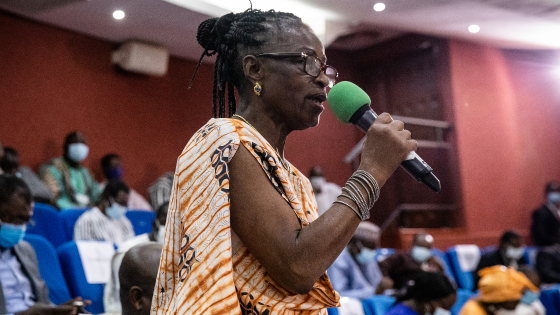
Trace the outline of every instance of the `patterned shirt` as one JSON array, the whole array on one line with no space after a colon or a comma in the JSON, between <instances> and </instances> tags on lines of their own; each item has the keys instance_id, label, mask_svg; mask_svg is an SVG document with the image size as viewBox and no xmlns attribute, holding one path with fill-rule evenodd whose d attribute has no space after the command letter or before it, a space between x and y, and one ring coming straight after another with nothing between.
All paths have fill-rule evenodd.
<instances>
[{"instance_id":1,"label":"patterned shirt","mask_svg":"<svg viewBox=\"0 0 560 315\"><path fill-rule=\"evenodd\" d=\"M96 206L80 216L76 222L74 229L74 240L91 240L112 242L118 246L125 241L135 236L135 234L131 223L127 217L125 216L117 220L114 220L103 214Z\"/></svg>"},{"instance_id":2,"label":"patterned shirt","mask_svg":"<svg viewBox=\"0 0 560 315\"><path fill-rule=\"evenodd\" d=\"M168 215L162 255L152 305L152 315L191 314L224 314L228 315L255 314L263 315L280 314L327 314L326 308L338 305L339 295L332 287L326 272L318 280L308 294L293 294L281 287L267 272L230 228L229 174L228 164L242 143L259 163L272 185L292 208L302 227L306 226L318 217L317 208L309 181L294 166L289 173L278 161L275 151L263 137L248 125L235 119L212 119L193 136L178 159Z\"/></svg>"}]
</instances>

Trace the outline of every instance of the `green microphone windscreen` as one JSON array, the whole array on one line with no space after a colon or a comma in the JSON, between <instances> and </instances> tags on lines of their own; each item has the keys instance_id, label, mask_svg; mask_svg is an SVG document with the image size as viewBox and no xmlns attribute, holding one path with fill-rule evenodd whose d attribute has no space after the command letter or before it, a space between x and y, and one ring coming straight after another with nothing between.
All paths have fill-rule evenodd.
<instances>
[{"instance_id":1,"label":"green microphone windscreen","mask_svg":"<svg viewBox=\"0 0 560 315\"><path fill-rule=\"evenodd\" d=\"M327 98L328 105L336 117L344 123L348 124L352 116L358 109L364 105L371 105L371 98L366 94L364 90L359 87L355 84L348 81L343 81L334 85L329 92Z\"/></svg>"}]
</instances>

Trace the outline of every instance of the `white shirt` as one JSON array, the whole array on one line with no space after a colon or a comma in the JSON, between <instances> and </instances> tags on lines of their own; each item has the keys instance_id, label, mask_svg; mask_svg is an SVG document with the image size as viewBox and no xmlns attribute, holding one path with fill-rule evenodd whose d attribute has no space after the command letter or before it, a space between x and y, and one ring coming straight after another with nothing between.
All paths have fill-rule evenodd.
<instances>
[{"instance_id":1,"label":"white shirt","mask_svg":"<svg viewBox=\"0 0 560 315\"><path fill-rule=\"evenodd\" d=\"M326 182L326 183L322 185L321 189L321 193L316 193L315 198L317 203L319 216L321 215L329 209L337 198L341 193L341 187L333 183Z\"/></svg>"},{"instance_id":2,"label":"white shirt","mask_svg":"<svg viewBox=\"0 0 560 315\"><path fill-rule=\"evenodd\" d=\"M80 216L77 221L74 228L74 240L92 240L112 242L118 246L128 239L133 238L135 234L131 223L127 217L123 215L120 219L114 220L103 214L96 206Z\"/></svg>"},{"instance_id":3,"label":"white shirt","mask_svg":"<svg viewBox=\"0 0 560 315\"><path fill-rule=\"evenodd\" d=\"M546 311L544 305L539 301L541 300L536 300L530 305L525 304L523 303L519 303L516 308L515 311L515 315L545 315Z\"/></svg>"}]
</instances>

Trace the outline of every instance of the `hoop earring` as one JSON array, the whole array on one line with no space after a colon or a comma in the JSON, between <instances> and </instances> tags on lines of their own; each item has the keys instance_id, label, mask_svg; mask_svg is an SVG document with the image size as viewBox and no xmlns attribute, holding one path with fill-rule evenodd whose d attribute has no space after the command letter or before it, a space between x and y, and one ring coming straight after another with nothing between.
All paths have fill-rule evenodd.
<instances>
[{"instance_id":1,"label":"hoop earring","mask_svg":"<svg viewBox=\"0 0 560 315\"><path fill-rule=\"evenodd\" d=\"M260 96L262 89L261 85L257 82L254 87L254 91L257 96Z\"/></svg>"}]
</instances>

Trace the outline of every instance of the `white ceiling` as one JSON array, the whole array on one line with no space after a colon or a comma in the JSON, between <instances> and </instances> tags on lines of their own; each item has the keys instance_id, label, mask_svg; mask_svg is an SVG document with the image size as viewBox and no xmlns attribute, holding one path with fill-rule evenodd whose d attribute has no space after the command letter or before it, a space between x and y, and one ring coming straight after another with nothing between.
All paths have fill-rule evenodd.
<instances>
[{"instance_id":1,"label":"white ceiling","mask_svg":"<svg viewBox=\"0 0 560 315\"><path fill-rule=\"evenodd\" d=\"M323 38L328 45L336 37L357 30L366 28L382 34L377 40L392 37L404 32L411 32L444 37L457 38L507 48L536 49L560 49L560 0L378 0L386 4L386 11L376 13L373 9L374 0L253 0L253 7L265 9L272 7L284 10L291 4L302 3L307 6L303 13L324 14L325 26ZM202 52L195 39L198 24L211 15L221 15L234 5L249 7L249 0L40 0L0 0L0 8L10 12L52 25L116 42L134 38L161 44L168 48L172 55L197 60ZM126 16L123 20L114 20L111 13L117 9L125 10ZM470 24L477 24L482 28L478 34L470 34L467 29ZM320 19L312 19L313 24ZM176 5L170 2L183 4Z\"/></svg>"}]
</instances>

